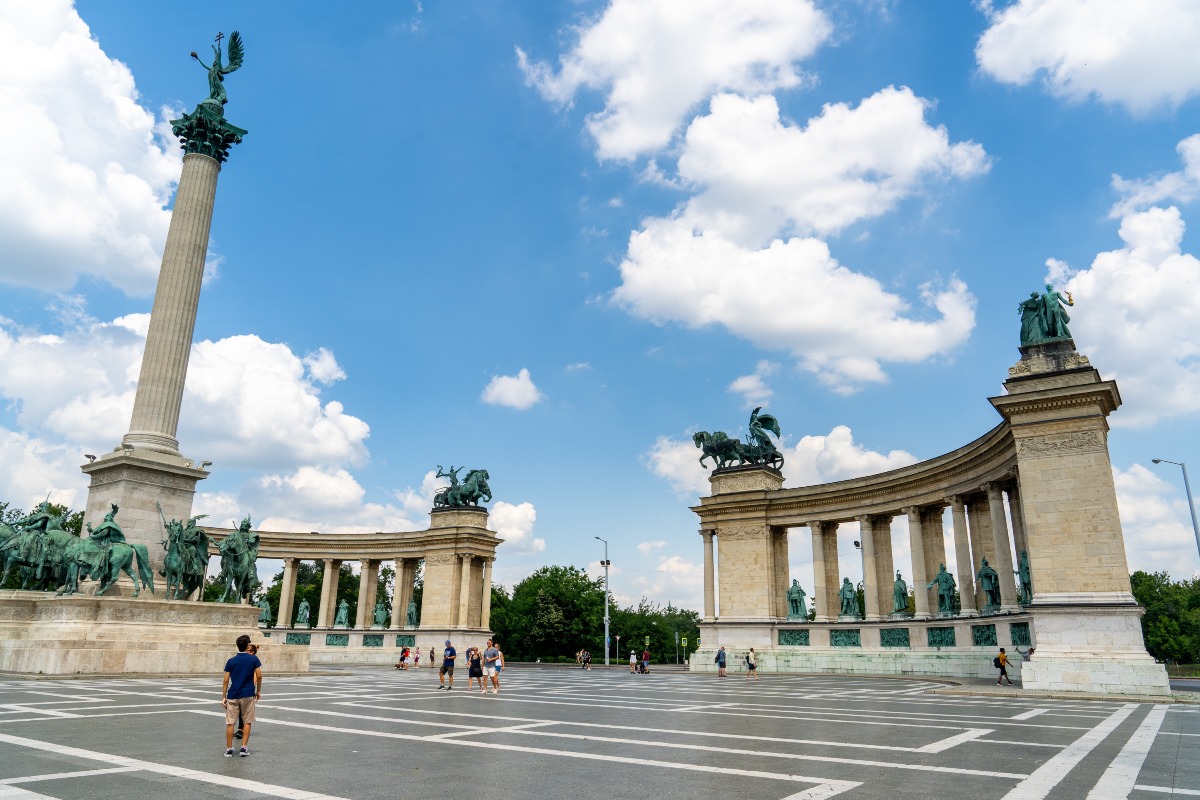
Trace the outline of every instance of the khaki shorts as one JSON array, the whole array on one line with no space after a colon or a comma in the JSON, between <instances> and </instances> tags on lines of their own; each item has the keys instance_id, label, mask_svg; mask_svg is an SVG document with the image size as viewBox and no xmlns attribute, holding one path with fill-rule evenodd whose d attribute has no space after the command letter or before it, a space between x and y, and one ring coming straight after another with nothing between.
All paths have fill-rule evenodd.
<instances>
[{"instance_id":1,"label":"khaki shorts","mask_svg":"<svg viewBox=\"0 0 1200 800\"><path fill-rule=\"evenodd\" d=\"M240 714L243 724L250 724L256 721L255 713L256 703L256 698L252 696L247 698L231 699L227 700L226 713L226 725L236 725Z\"/></svg>"}]
</instances>

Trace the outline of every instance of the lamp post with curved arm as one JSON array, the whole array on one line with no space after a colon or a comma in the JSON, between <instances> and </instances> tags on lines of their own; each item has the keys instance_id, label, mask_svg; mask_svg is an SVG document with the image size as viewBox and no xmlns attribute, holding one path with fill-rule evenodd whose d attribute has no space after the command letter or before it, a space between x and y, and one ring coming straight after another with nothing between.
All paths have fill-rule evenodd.
<instances>
[{"instance_id":1,"label":"lamp post with curved arm","mask_svg":"<svg viewBox=\"0 0 1200 800\"><path fill-rule=\"evenodd\" d=\"M1155 464L1166 463L1173 464L1181 467L1190 514L1197 545L1198 554L1200 554L1200 525L1197 521L1197 516L1195 506L1190 488L1190 484L1185 463L1156 458L1151 461Z\"/></svg>"},{"instance_id":2,"label":"lamp post with curved arm","mask_svg":"<svg viewBox=\"0 0 1200 800\"><path fill-rule=\"evenodd\" d=\"M609 666L610 660L610 654L609 637L610 629L609 606L609 572L610 562L607 556L607 540L598 536L593 537L604 543L605 551L605 557L603 563L605 570L605 597L604 620L604 644L605 648L604 661L605 667Z\"/></svg>"}]
</instances>

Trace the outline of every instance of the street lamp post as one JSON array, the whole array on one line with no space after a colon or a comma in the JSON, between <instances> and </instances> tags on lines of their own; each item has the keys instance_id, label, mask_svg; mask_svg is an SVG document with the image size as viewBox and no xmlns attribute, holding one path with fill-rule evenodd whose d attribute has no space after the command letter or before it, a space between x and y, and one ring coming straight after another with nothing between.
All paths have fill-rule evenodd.
<instances>
[{"instance_id":1,"label":"street lamp post","mask_svg":"<svg viewBox=\"0 0 1200 800\"><path fill-rule=\"evenodd\" d=\"M605 595L604 618L604 644L605 648L604 663L606 667L610 665L610 657L609 634L610 625L609 610L609 572L610 562L607 555L607 540L598 536L593 537L603 542L605 550L605 557L602 563L605 570Z\"/></svg>"},{"instance_id":2,"label":"street lamp post","mask_svg":"<svg viewBox=\"0 0 1200 800\"><path fill-rule=\"evenodd\" d=\"M1195 506L1190 488L1190 484L1185 463L1156 458L1151 460L1154 464L1167 463L1176 465L1181 467L1190 514L1197 546L1198 554L1200 554L1200 525L1197 521L1197 516Z\"/></svg>"}]
</instances>

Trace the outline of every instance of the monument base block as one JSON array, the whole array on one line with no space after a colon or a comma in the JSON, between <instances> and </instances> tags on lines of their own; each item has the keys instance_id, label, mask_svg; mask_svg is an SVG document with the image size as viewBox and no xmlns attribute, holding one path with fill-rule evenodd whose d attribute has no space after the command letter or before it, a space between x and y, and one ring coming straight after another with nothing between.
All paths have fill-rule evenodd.
<instances>
[{"instance_id":1,"label":"monument base block","mask_svg":"<svg viewBox=\"0 0 1200 800\"><path fill-rule=\"evenodd\" d=\"M1131 604L1099 606L1036 604L1031 608L1037 621L1037 650L1032 660L1024 665L1023 688L1047 691L1067 691L1103 694L1170 695L1169 679L1164 666L1154 661L1144 648L1140 623L1142 608Z\"/></svg>"},{"instance_id":2,"label":"monument base block","mask_svg":"<svg viewBox=\"0 0 1200 800\"><path fill-rule=\"evenodd\" d=\"M253 606L109 597L57 597L44 592L0 591L0 672L34 675L122 675L147 674L212 676L221 674L226 660L236 653L235 638L246 633L260 647L259 654L272 673L304 673L309 671L309 648L287 646L265 636L256 623L260 610Z\"/></svg>"}]
</instances>

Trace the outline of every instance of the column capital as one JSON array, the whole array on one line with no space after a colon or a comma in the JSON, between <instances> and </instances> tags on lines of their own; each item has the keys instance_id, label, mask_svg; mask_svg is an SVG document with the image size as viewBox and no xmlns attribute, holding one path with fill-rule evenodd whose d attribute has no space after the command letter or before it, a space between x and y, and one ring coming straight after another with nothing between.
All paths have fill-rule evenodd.
<instances>
[{"instance_id":1,"label":"column capital","mask_svg":"<svg viewBox=\"0 0 1200 800\"><path fill-rule=\"evenodd\" d=\"M951 506L954 511L959 511L965 508L966 498L960 494L954 494L943 499Z\"/></svg>"},{"instance_id":2,"label":"column capital","mask_svg":"<svg viewBox=\"0 0 1200 800\"><path fill-rule=\"evenodd\" d=\"M827 521L813 520L815 521L808 521L804 524L811 529L812 534L821 534L828 533L831 528L835 529L839 523Z\"/></svg>"},{"instance_id":3,"label":"column capital","mask_svg":"<svg viewBox=\"0 0 1200 800\"><path fill-rule=\"evenodd\" d=\"M712 537L717 533L716 529L703 529L703 528L699 530L699 534L707 541L711 541Z\"/></svg>"},{"instance_id":4,"label":"column capital","mask_svg":"<svg viewBox=\"0 0 1200 800\"><path fill-rule=\"evenodd\" d=\"M1003 488L1001 483L998 481L988 481L983 484L981 488L986 492L989 502L998 501L1000 497Z\"/></svg>"},{"instance_id":5,"label":"column capital","mask_svg":"<svg viewBox=\"0 0 1200 800\"><path fill-rule=\"evenodd\" d=\"M923 511L923 506L911 505L902 508L901 511L906 515L911 518L915 516L919 518Z\"/></svg>"},{"instance_id":6,"label":"column capital","mask_svg":"<svg viewBox=\"0 0 1200 800\"><path fill-rule=\"evenodd\" d=\"M285 566L291 566L297 562L301 560L297 557L288 556L281 559Z\"/></svg>"}]
</instances>

